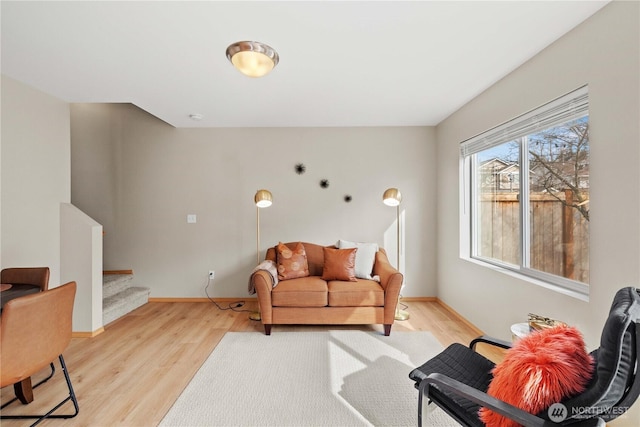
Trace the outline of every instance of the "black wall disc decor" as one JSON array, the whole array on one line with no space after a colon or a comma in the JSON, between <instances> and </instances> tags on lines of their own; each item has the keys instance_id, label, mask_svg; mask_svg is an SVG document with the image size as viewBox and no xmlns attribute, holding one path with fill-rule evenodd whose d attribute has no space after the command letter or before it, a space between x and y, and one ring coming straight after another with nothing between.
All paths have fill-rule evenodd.
<instances>
[{"instance_id":1,"label":"black wall disc decor","mask_svg":"<svg viewBox=\"0 0 640 427\"><path fill-rule=\"evenodd\" d=\"M322 179L319 184L321 188L325 189L329 187L330 183L329 184L329 180L325 179Z\"/></svg>"},{"instance_id":2,"label":"black wall disc decor","mask_svg":"<svg viewBox=\"0 0 640 427\"><path fill-rule=\"evenodd\" d=\"M300 175L305 173L306 169L306 167L303 163L299 163L295 165L295 172Z\"/></svg>"},{"instance_id":3,"label":"black wall disc decor","mask_svg":"<svg viewBox=\"0 0 640 427\"><path fill-rule=\"evenodd\" d=\"M345 195L344 197L344 201L347 203L351 202L352 200L352 196L350 195Z\"/></svg>"}]
</instances>

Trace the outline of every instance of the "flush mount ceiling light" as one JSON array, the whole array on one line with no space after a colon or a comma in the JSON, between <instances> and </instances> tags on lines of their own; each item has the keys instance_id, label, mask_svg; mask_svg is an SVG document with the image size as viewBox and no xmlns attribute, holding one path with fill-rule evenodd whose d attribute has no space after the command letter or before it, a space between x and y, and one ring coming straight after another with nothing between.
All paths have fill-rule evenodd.
<instances>
[{"instance_id":1,"label":"flush mount ceiling light","mask_svg":"<svg viewBox=\"0 0 640 427\"><path fill-rule=\"evenodd\" d=\"M254 41L241 41L231 44L226 51L226 56L237 69L242 73L250 77L262 77L271 71L279 63L279 54L271 47L262 43Z\"/></svg>"}]
</instances>

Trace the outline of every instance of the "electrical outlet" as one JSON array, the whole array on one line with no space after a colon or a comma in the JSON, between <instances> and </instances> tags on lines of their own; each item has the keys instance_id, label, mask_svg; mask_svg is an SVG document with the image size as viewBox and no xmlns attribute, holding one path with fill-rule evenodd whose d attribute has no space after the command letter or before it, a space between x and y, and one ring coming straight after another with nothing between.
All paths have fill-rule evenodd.
<instances>
[{"instance_id":1,"label":"electrical outlet","mask_svg":"<svg viewBox=\"0 0 640 427\"><path fill-rule=\"evenodd\" d=\"M209 273L209 279L212 280L215 278L215 272L214 270L210 270Z\"/></svg>"}]
</instances>

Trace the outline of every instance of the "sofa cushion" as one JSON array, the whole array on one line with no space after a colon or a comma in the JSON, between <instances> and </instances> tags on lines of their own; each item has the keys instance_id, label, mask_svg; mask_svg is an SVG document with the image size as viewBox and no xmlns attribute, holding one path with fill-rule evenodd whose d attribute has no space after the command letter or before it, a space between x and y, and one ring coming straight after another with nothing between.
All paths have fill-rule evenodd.
<instances>
[{"instance_id":1,"label":"sofa cushion","mask_svg":"<svg viewBox=\"0 0 640 427\"><path fill-rule=\"evenodd\" d=\"M307 242L301 242L304 246L307 257L307 262L309 270L309 276L321 276L324 262L323 246ZM277 262L277 257L276 246L268 248L265 259ZM284 244L291 249L294 249L299 242L291 242Z\"/></svg>"},{"instance_id":2,"label":"sofa cushion","mask_svg":"<svg viewBox=\"0 0 640 427\"><path fill-rule=\"evenodd\" d=\"M272 290L271 294L272 302L272 306L289 307L322 307L327 306L328 302L327 289L327 283L318 276L308 276L308 277L292 279L279 282L278 286Z\"/></svg>"},{"instance_id":3,"label":"sofa cushion","mask_svg":"<svg viewBox=\"0 0 640 427\"><path fill-rule=\"evenodd\" d=\"M277 255L277 260L278 280L285 280L309 276L309 271L307 262L307 258L304 246L302 243L298 242L293 249L286 245L280 242L276 247Z\"/></svg>"},{"instance_id":4,"label":"sofa cushion","mask_svg":"<svg viewBox=\"0 0 640 427\"><path fill-rule=\"evenodd\" d=\"M384 306L384 290L380 284L372 280L359 280L355 282L345 281L330 281L327 283L328 289L328 302L329 306L338 307L363 306Z\"/></svg>"},{"instance_id":5,"label":"sofa cushion","mask_svg":"<svg viewBox=\"0 0 640 427\"><path fill-rule=\"evenodd\" d=\"M347 249L338 249L326 247L323 248L324 254L324 262L322 279L329 280L356 281L355 272L355 259L357 248Z\"/></svg>"},{"instance_id":6,"label":"sofa cushion","mask_svg":"<svg viewBox=\"0 0 640 427\"><path fill-rule=\"evenodd\" d=\"M355 259L355 274L356 278L368 279L372 279L372 272L375 260L376 252L380 249L376 243L366 243L354 242L343 240L339 240L337 245L339 249L353 248L357 248Z\"/></svg>"}]
</instances>

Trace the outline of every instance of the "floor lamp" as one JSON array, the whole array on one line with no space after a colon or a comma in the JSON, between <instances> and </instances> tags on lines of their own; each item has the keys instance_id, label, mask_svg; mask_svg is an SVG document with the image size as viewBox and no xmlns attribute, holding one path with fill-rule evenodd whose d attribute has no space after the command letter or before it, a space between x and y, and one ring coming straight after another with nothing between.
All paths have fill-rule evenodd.
<instances>
[{"instance_id":1,"label":"floor lamp","mask_svg":"<svg viewBox=\"0 0 640 427\"><path fill-rule=\"evenodd\" d=\"M272 205L272 194L268 190L262 189L257 191L254 197L254 201L256 206L256 249L257 261L256 265L260 264L261 261L260 256L260 209L268 207ZM261 320L261 317L258 304L258 311L250 314L250 320Z\"/></svg>"},{"instance_id":2,"label":"floor lamp","mask_svg":"<svg viewBox=\"0 0 640 427\"><path fill-rule=\"evenodd\" d=\"M400 208L399 208L402 198L401 192L396 188L388 188L383 195L383 204L390 206L395 206L396 208L397 242L396 240L397 248L397 262L396 266L399 271L400 267ZM406 320L410 317L409 313L396 307L395 320ZM402 297L400 294L399 298L399 302Z\"/></svg>"}]
</instances>

